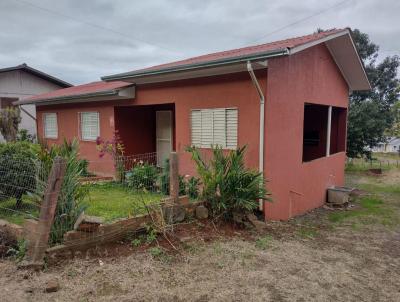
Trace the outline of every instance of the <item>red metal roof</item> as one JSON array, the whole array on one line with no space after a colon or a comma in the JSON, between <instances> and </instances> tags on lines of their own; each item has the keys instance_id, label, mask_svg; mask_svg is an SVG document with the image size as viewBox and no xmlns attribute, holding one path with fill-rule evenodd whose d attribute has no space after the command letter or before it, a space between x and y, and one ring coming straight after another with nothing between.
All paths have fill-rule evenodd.
<instances>
[{"instance_id":1,"label":"red metal roof","mask_svg":"<svg viewBox=\"0 0 400 302\"><path fill-rule=\"evenodd\" d=\"M206 62L237 57L255 54L259 53L287 48L293 48L308 43L313 42L331 35L347 30L348 29L333 29L327 31L321 32L299 37L296 37L288 39L269 43L246 47L225 51L218 52L195 57L187 59L164 64L154 66L147 68L136 70L137 71L144 71L159 70L176 66L193 64Z\"/></svg>"},{"instance_id":2,"label":"red metal roof","mask_svg":"<svg viewBox=\"0 0 400 302\"><path fill-rule=\"evenodd\" d=\"M111 92L115 90L133 85L134 84L121 81L108 82L99 81L90 83L57 90L27 98L15 103L17 104L32 103L39 101L55 99L82 96L99 93L99 94L104 93Z\"/></svg>"}]
</instances>

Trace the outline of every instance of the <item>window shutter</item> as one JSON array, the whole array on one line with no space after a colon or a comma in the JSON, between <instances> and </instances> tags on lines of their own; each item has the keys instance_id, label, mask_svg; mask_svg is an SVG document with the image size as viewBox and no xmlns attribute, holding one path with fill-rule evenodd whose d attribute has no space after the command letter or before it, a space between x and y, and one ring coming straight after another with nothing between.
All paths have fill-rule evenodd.
<instances>
[{"instance_id":1,"label":"window shutter","mask_svg":"<svg viewBox=\"0 0 400 302\"><path fill-rule=\"evenodd\" d=\"M55 140L58 136L57 113L45 113L44 116L44 137L47 138L55 138Z\"/></svg>"},{"instance_id":2,"label":"window shutter","mask_svg":"<svg viewBox=\"0 0 400 302\"><path fill-rule=\"evenodd\" d=\"M223 148L236 149L237 147L238 117L238 111L235 107L231 109L220 108L216 109L196 109L191 111L191 133L192 145L197 147L208 148L212 145L219 146Z\"/></svg>"},{"instance_id":3,"label":"window shutter","mask_svg":"<svg viewBox=\"0 0 400 302\"><path fill-rule=\"evenodd\" d=\"M201 110L192 110L191 115L191 135L192 145L198 147L202 146L201 145L201 135L202 131L201 126Z\"/></svg>"},{"instance_id":4,"label":"window shutter","mask_svg":"<svg viewBox=\"0 0 400 302\"><path fill-rule=\"evenodd\" d=\"M213 110L206 109L201 111L201 147L205 148L209 148L212 145L213 141Z\"/></svg>"},{"instance_id":5,"label":"window shutter","mask_svg":"<svg viewBox=\"0 0 400 302\"><path fill-rule=\"evenodd\" d=\"M96 140L99 135L99 116L98 112L85 112L81 113L81 138L84 140Z\"/></svg>"},{"instance_id":6,"label":"window shutter","mask_svg":"<svg viewBox=\"0 0 400 302\"><path fill-rule=\"evenodd\" d=\"M227 109L226 112L226 123L227 127L226 134L227 132L226 143L226 147L229 149L236 149L237 147L238 142L237 138L238 128L238 110L236 109Z\"/></svg>"},{"instance_id":7,"label":"window shutter","mask_svg":"<svg viewBox=\"0 0 400 302\"><path fill-rule=\"evenodd\" d=\"M225 109L214 109L213 112L213 140L212 145L217 145L223 148L226 148L226 114Z\"/></svg>"}]
</instances>

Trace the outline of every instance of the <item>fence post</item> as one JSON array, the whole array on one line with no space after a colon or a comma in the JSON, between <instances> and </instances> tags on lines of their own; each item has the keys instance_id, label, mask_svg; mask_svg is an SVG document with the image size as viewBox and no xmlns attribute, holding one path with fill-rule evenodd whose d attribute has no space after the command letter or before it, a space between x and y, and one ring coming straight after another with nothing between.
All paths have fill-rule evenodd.
<instances>
[{"instance_id":1,"label":"fence post","mask_svg":"<svg viewBox=\"0 0 400 302\"><path fill-rule=\"evenodd\" d=\"M178 202L179 194L179 182L178 161L178 154L175 152L171 152L170 155L170 196L173 200L174 202Z\"/></svg>"},{"instance_id":2,"label":"fence post","mask_svg":"<svg viewBox=\"0 0 400 302\"><path fill-rule=\"evenodd\" d=\"M39 220L37 227L37 232L28 244L27 254L21 266L24 267L29 267L39 269L43 266L45 253L48 246L48 242L51 229L53 222L59 194L61 189L66 167L66 163L64 159L60 157L55 157L48 179L46 189L41 206Z\"/></svg>"}]
</instances>

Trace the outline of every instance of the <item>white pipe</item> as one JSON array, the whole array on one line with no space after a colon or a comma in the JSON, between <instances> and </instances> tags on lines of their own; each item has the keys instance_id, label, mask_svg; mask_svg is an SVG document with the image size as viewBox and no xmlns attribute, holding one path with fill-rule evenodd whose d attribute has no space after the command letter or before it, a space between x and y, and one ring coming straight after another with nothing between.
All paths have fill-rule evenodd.
<instances>
[{"instance_id":1,"label":"white pipe","mask_svg":"<svg viewBox=\"0 0 400 302\"><path fill-rule=\"evenodd\" d=\"M330 152L331 138L331 129L332 111L332 106L329 106L328 111L327 131L326 151L326 155L327 157L330 156Z\"/></svg>"},{"instance_id":2,"label":"white pipe","mask_svg":"<svg viewBox=\"0 0 400 302\"><path fill-rule=\"evenodd\" d=\"M249 73L253 83L256 88L260 98L260 113L259 136L259 172L262 173L263 178L264 176L264 132L265 116L264 110L265 98L261 88L257 79L254 73L251 62L247 60L247 69ZM259 208L262 212L263 208L263 200L259 200Z\"/></svg>"}]
</instances>

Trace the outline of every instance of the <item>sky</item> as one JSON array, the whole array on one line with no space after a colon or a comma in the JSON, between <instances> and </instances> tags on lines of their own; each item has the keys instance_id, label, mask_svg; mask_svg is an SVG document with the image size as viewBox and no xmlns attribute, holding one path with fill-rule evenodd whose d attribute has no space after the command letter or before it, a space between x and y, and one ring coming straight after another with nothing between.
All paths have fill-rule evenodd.
<instances>
[{"instance_id":1,"label":"sky","mask_svg":"<svg viewBox=\"0 0 400 302\"><path fill-rule=\"evenodd\" d=\"M73 84L80 84L99 80L101 76L124 72L208 53L268 42L312 33L318 28L324 29L350 27L359 29L369 35L372 41L380 46L380 58L389 55L400 55L400 1L396 0L262 0L213 0L175 0L171 1L153 0L56 0L0 0L0 68L14 66L24 63Z\"/></svg>"}]
</instances>

